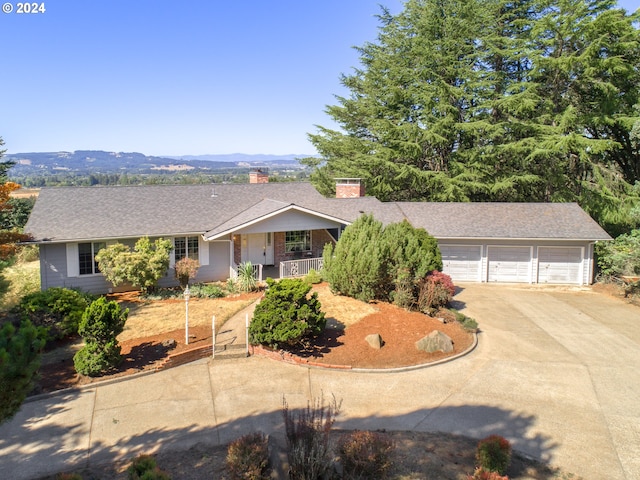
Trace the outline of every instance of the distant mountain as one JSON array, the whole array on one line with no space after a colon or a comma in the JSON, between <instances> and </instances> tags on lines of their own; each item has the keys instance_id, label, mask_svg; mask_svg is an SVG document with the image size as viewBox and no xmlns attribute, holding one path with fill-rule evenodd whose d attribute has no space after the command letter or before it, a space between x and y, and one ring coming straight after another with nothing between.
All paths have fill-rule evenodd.
<instances>
[{"instance_id":1,"label":"distant mountain","mask_svg":"<svg viewBox=\"0 0 640 480\"><path fill-rule=\"evenodd\" d=\"M145 174L174 173L182 171L212 173L222 170L257 167L259 166L301 168L296 155L259 155L235 154L168 157L148 156L137 152L126 153L122 152L88 151L81 150L72 152L43 152L6 154L4 160L12 160L17 164L9 171L12 177L35 175L41 176L67 173L73 175L88 175L98 173L132 173Z\"/></svg>"}]
</instances>

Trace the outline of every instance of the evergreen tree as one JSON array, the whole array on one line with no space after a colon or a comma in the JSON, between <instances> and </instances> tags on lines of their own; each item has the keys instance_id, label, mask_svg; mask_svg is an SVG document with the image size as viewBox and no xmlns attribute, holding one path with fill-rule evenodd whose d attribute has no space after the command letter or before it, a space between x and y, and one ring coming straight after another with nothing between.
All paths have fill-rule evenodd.
<instances>
[{"instance_id":1,"label":"evergreen tree","mask_svg":"<svg viewBox=\"0 0 640 480\"><path fill-rule=\"evenodd\" d=\"M334 292L366 301L382 297L388 289L386 283L386 274L381 259L381 250L383 227L382 223L374 219L372 215L364 214L345 229L335 248L329 243L323 253L324 274Z\"/></svg>"},{"instance_id":2,"label":"evergreen tree","mask_svg":"<svg viewBox=\"0 0 640 480\"><path fill-rule=\"evenodd\" d=\"M121 348L116 338L123 331L128 315L128 309L122 310L118 303L114 301L107 301L105 297L101 297L90 304L84 313L78 331L85 341L85 346L74 355L74 366L81 375L97 376L106 372L119 364L121 360Z\"/></svg>"},{"instance_id":3,"label":"evergreen tree","mask_svg":"<svg viewBox=\"0 0 640 480\"><path fill-rule=\"evenodd\" d=\"M249 330L250 344L261 344L276 348L284 346L291 346L303 343L308 338L319 335L324 329L326 320L316 293L308 295L311 289L311 285L300 279L283 279L277 282L268 277L264 299L256 306Z\"/></svg>"},{"instance_id":4,"label":"evergreen tree","mask_svg":"<svg viewBox=\"0 0 640 480\"><path fill-rule=\"evenodd\" d=\"M0 327L0 423L12 418L19 409L27 395L33 387L33 381L40 364L40 352L44 346L46 335L44 329L35 327L28 320L22 322L18 328L8 322Z\"/></svg>"},{"instance_id":5,"label":"evergreen tree","mask_svg":"<svg viewBox=\"0 0 640 480\"><path fill-rule=\"evenodd\" d=\"M319 132L308 136L323 158L306 162L316 167L311 179L321 192L330 194L332 177L362 177L367 183L369 193L383 200L480 201L577 201L606 227L625 224L638 198L632 186L640 177L639 147L633 142L632 129L639 116L633 107L640 99L640 33L633 22L640 20L640 13L628 15L611 0L471 0L463 3L450 0L408 0L403 11L394 16L383 9L378 39L359 48L361 67L341 80L351 93L326 110L342 130L319 127Z\"/></svg>"}]
</instances>

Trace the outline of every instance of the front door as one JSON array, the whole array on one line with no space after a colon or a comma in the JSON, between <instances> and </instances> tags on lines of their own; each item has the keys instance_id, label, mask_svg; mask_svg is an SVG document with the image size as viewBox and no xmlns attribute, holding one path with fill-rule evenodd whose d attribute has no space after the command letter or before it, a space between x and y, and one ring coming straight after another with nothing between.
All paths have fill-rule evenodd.
<instances>
[{"instance_id":1,"label":"front door","mask_svg":"<svg viewBox=\"0 0 640 480\"><path fill-rule=\"evenodd\" d=\"M254 264L272 265L274 261L273 258L273 250L272 233L247 234L246 250L243 254L242 260L245 262L248 261Z\"/></svg>"}]
</instances>

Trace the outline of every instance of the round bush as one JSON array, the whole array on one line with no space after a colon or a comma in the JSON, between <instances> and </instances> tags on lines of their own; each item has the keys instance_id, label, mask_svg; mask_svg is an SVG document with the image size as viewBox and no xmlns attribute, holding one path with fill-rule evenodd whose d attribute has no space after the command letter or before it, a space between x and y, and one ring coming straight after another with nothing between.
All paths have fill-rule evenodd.
<instances>
[{"instance_id":1,"label":"round bush","mask_svg":"<svg viewBox=\"0 0 640 480\"><path fill-rule=\"evenodd\" d=\"M250 343L266 345L273 348L278 348L282 346L292 346L301 342L305 339L320 334L324 329L326 320L316 293L308 296L312 286L301 279L284 279L277 282L269 278L267 282L268 288L265 293L264 299L256 306L253 318L249 328Z\"/></svg>"},{"instance_id":2,"label":"round bush","mask_svg":"<svg viewBox=\"0 0 640 480\"><path fill-rule=\"evenodd\" d=\"M496 472L500 474L504 473L510 464L512 451L510 443L504 437L497 435L492 435L479 442L476 453L476 458L480 465L481 469L491 472Z\"/></svg>"},{"instance_id":3,"label":"round bush","mask_svg":"<svg viewBox=\"0 0 640 480\"><path fill-rule=\"evenodd\" d=\"M366 431L356 431L341 436L338 445L338 453L342 463L345 479L353 479L385 478L386 475L391 466L391 455L394 449L393 441L388 436L381 433Z\"/></svg>"}]
</instances>

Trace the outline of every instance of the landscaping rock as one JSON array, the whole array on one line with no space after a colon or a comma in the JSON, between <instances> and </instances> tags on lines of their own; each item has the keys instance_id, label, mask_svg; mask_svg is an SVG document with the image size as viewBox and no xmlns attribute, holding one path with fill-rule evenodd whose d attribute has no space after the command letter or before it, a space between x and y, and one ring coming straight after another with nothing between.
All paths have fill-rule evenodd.
<instances>
[{"instance_id":1,"label":"landscaping rock","mask_svg":"<svg viewBox=\"0 0 640 480\"><path fill-rule=\"evenodd\" d=\"M373 348L377 349L381 349L384 344L384 342L379 334L375 333L377 334L372 334L368 335L365 337L365 341Z\"/></svg>"},{"instance_id":2,"label":"landscaping rock","mask_svg":"<svg viewBox=\"0 0 640 480\"><path fill-rule=\"evenodd\" d=\"M162 344L162 347L169 349L175 348L177 344L176 340L174 339L169 339L162 341L161 346Z\"/></svg>"},{"instance_id":3,"label":"landscaping rock","mask_svg":"<svg viewBox=\"0 0 640 480\"><path fill-rule=\"evenodd\" d=\"M428 335L417 341L415 345L417 349L428 353L432 353L438 351L442 351L445 353L449 353L453 351L453 343L450 337L443 333L437 330L435 330Z\"/></svg>"}]
</instances>

